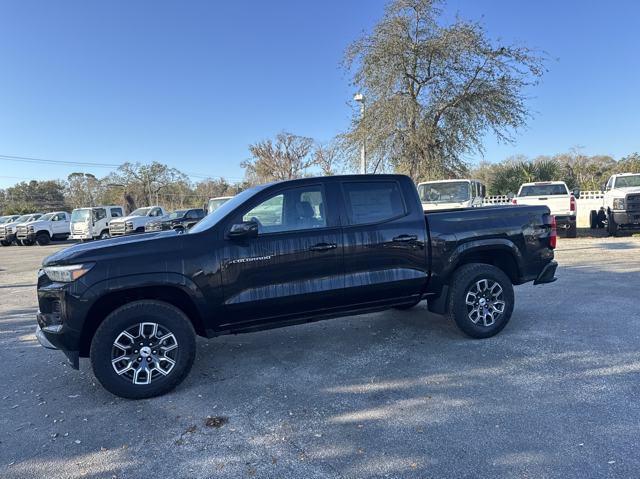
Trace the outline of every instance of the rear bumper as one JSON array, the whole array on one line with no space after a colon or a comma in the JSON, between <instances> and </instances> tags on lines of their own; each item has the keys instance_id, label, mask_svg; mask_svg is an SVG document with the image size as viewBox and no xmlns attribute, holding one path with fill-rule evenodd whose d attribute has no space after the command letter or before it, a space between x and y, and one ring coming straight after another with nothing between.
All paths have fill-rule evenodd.
<instances>
[{"instance_id":1,"label":"rear bumper","mask_svg":"<svg viewBox=\"0 0 640 479\"><path fill-rule=\"evenodd\" d=\"M555 273L559 264L555 261L550 261L543 269L538 276L534 281L533 285L549 283L556 281Z\"/></svg>"},{"instance_id":2,"label":"rear bumper","mask_svg":"<svg viewBox=\"0 0 640 479\"><path fill-rule=\"evenodd\" d=\"M555 216L556 222L558 227L565 228L567 228L576 224L576 216Z\"/></svg>"}]
</instances>

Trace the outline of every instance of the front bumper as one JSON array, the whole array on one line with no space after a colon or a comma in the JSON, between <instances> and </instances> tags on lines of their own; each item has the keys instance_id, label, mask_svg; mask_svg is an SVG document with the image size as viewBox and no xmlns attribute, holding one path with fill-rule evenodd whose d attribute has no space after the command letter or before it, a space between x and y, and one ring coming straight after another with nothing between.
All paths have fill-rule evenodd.
<instances>
[{"instance_id":1,"label":"front bumper","mask_svg":"<svg viewBox=\"0 0 640 479\"><path fill-rule=\"evenodd\" d=\"M547 263L536 279L534 281L533 285L549 283L556 281L555 273L559 264L555 261L551 261Z\"/></svg>"},{"instance_id":2,"label":"front bumper","mask_svg":"<svg viewBox=\"0 0 640 479\"><path fill-rule=\"evenodd\" d=\"M26 234L22 234L16 235L17 239L23 241L27 241L34 242L36 237L35 233L28 233Z\"/></svg>"},{"instance_id":3,"label":"front bumper","mask_svg":"<svg viewBox=\"0 0 640 479\"><path fill-rule=\"evenodd\" d=\"M88 233L81 234L79 233L74 233L76 234L71 234L69 237L69 239L74 240L90 240L94 238Z\"/></svg>"},{"instance_id":4,"label":"front bumper","mask_svg":"<svg viewBox=\"0 0 640 479\"><path fill-rule=\"evenodd\" d=\"M42 328L41 323L43 314L39 312L37 316L38 323L35 334L37 339L42 346L48 349L61 350L69 360L71 366L75 369L79 369L79 351L73 351L65 349L62 345L64 341L62 334L49 329L49 327Z\"/></svg>"},{"instance_id":5,"label":"front bumper","mask_svg":"<svg viewBox=\"0 0 640 479\"><path fill-rule=\"evenodd\" d=\"M632 228L640 228L640 212L617 212L613 211L613 218L617 225Z\"/></svg>"}]
</instances>

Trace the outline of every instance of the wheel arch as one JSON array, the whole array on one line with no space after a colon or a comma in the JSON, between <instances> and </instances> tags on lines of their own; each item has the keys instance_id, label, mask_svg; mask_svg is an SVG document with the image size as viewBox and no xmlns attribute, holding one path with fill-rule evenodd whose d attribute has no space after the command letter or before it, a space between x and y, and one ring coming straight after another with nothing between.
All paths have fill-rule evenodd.
<instances>
[{"instance_id":1,"label":"wheel arch","mask_svg":"<svg viewBox=\"0 0 640 479\"><path fill-rule=\"evenodd\" d=\"M522 255L518 248L513 242L506 240L501 240L497 241L493 240L469 242L461 245L451 254L450 267L447 272L447 282L457 269L466 264L473 263L480 263L493 265L501 270L509 277L513 284L519 284L523 261Z\"/></svg>"},{"instance_id":2,"label":"wheel arch","mask_svg":"<svg viewBox=\"0 0 640 479\"><path fill-rule=\"evenodd\" d=\"M203 305L199 304L199 298L194 299L192 294L182 285L165 283L163 284L147 284L135 286L131 285L114 290L105 289L103 293L95 299L85 315L86 319L81 330L79 343L80 351L80 356L84 357L88 356L92 338L99 326L109 314L125 304L141 300L155 300L170 304L181 310L190 320L197 334L203 336L208 336L203 310Z\"/></svg>"}]
</instances>

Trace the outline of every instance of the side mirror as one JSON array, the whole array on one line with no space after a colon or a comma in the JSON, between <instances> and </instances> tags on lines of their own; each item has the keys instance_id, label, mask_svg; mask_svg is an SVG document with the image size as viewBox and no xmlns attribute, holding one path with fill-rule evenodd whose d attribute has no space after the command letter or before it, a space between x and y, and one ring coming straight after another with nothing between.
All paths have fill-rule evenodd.
<instances>
[{"instance_id":1,"label":"side mirror","mask_svg":"<svg viewBox=\"0 0 640 479\"><path fill-rule=\"evenodd\" d=\"M601 187L601 191L607 191L607 189L606 185L602 185Z\"/></svg>"},{"instance_id":2,"label":"side mirror","mask_svg":"<svg viewBox=\"0 0 640 479\"><path fill-rule=\"evenodd\" d=\"M229 239L243 239L254 238L258 236L258 223L254 221L248 221L232 225L228 235Z\"/></svg>"}]
</instances>

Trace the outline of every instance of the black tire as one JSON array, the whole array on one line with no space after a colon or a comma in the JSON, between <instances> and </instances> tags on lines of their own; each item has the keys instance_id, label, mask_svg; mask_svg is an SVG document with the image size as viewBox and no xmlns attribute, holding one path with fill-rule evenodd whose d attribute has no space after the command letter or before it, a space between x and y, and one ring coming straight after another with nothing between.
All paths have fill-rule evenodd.
<instances>
[{"instance_id":1,"label":"black tire","mask_svg":"<svg viewBox=\"0 0 640 479\"><path fill-rule=\"evenodd\" d=\"M34 242L30 240L25 240L27 239L23 240L22 241L22 245L25 246L30 246L34 245Z\"/></svg>"},{"instance_id":2,"label":"black tire","mask_svg":"<svg viewBox=\"0 0 640 479\"><path fill-rule=\"evenodd\" d=\"M45 246L49 244L51 240L48 234L46 233L39 233L36 237L36 243L41 246Z\"/></svg>"},{"instance_id":3,"label":"black tire","mask_svg":"<svg viewBox=\"0 0 640 479\"><path fill-rule=\"evenodd\" d=\"M598 225L598 214L596 210L591 210L589 219L590 229L597 229Z\"/></svg>"},{"instance_id":4,"label":"black tire","mask_svg":"<svg viewBox=\"0 0 640 479\"><path fill-rule=\"evenodd\" d=\"M14 241L17 246L21 246L23 245L21 240L15 239Z\"/></svg>"},{"instance_id":5,"label":"black tire","mask_svg":"<svg viewBox=\"0 0 640 479\"><path fill-rule=\"evenodd\" d=\"M5 247L7 246L11 246L11 242L5 240L1 240L0 243L1 245Z\"/></svg>"},{"instance_id":6,"label":"black tire","mask_svg":"<svg viewBox=\"0 0 640 479\"><path fill-rule=\"evenodd\" d=\"M450 287L448 302L448 316L455 321L457 325L464 333L473 338L486 338L494 336L506 326L512 315L514 304L514 295L512 283L508 276L500 269L492 265L477 263L471 263L462 266L454 272ZM470 317L471 309L479 307L474 305L467 305L467 298L482 280L488 280L487 286L494 288L491 283L499 285L502 289L500 301L504 302L501 313L494 317L491 324L485 326L485 320L480 318L479 312L475 323Z\"/></svg>"},{"instance_id":7,"label":"black tire","mask_svg":"<svg viewBox=\"0 0 640 479\"><path fill-rule=\"evenodd\" d=\"M108 230L103 230L105 231L102 231L99 237L99 239L103 240L112 238Z\"/></svg>"},{"instance_id":8,"label":"black tire","mask_svg":"<svg viewBox=\"0 0 640 479\"><path fill-rule=\"evenodd\" d=\"M421 301L417 301L412 303L394 306L393 308L397 310L408 310L413 308L419 304L420 302Z\"/></svg>"},{"instance_id":9,"label":"black tire","mask_svg":"<svg viewBox=\"0 0 640 479\"><path fill-rule=\"evenodd\" d=\"M612 213L609 213L607 219L607 230L609 235L614 237L618 235L619 228L614 218Z\"/></svg>"},{"instance_id":10,"label":"black tire","mask_svg":"<svg viewBox=\"0 0 640 479\"><path fill-rule=\"evenodd\" d=\"M576 238L577 236L577 227L576 223L570 223L568 228L566 230L566 238Z\"/></svg>"},{"instance_id":11,"label":"black tire","mask_svg":"<svg viewBox=\"0 0 640 479\"><path fill-rule=\"evenodd\" d=\"M602 209L600 209L597 214L598 219L597 226L600 229L604 228L607 217L605 211Z\"/></svg>"},{"instance_id":12,"label":"black tire","mask_svg":"<svg viewBox=\"0 0 640 479\"><path fill-rule=\"evenodd\" d=\"M96 377L106 390L117 396L133 399L149 398L167 393L181 383L189 373L193 364L196 350L195 331L189 319L181 310L170 304L154 300L142 300L126 304L111 313L99 326L91 342L90 357L93 370ZM152 370L150 384L136 384L127 375L134 374L134 371L118 374L112 364L113 355L120 354L120 349L113 344L123 332L141 323L154 323L158 325L158 335L161 331L172 333L176 342L175 355L171 358L175 363L166 375L154 374L157 369ZM153 348L154 344L147 342L157 340L157 336L142 339L145 347ZM138 354L136 349L129 352L134 356ZM131 343L132 348L138 344L136 338L136 344ZM144 357L139 366L145 364ZM143 354L142 348L139 353L141 358ZM124 359L125 366L128 360ZM157 349L160 344L155 344Z\"/></svg>"}]
</instances>

